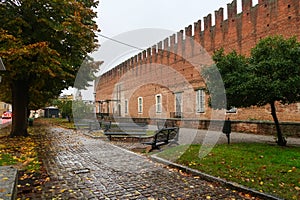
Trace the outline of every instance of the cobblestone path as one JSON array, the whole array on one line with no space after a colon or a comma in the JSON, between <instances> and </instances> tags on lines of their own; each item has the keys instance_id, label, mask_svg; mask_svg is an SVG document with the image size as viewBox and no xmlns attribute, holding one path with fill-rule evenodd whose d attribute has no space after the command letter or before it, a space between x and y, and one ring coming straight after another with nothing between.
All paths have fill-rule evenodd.
<instances>
[{"instance_id":1,"label":"cobblestone path","mask_svg":"<svg viewBox=\"0 0 300 200\"><path fill-rule=\"evenodd\" d=\"M179 171L151 161L144 156L136 154L99 139L93 139L71 130L59 128L51 128L51 131L42 138L48 142L45 149L41 149L44 156L43 161L47 171L50 176L50 181L45 184L39 193L34 193L29 196L32 199L122 199L216 199L247 199L242 194L214 183L212 183L202 180L198 177L185 174Z\"/></svg>"}]
</instances>

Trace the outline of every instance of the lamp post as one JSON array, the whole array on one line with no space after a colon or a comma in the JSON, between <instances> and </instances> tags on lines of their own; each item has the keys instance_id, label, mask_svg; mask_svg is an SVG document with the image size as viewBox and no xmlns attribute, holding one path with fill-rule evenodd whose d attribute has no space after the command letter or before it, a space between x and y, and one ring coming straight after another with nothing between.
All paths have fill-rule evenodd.
<instances>
[{"instance_id":1,"label":"lamp post","mask_svg":"<svg viewBox=\"0 0 300 200\"><path fill-rule=\"evenodd\" d=\"M6 71L6 69L0 56L0 71L3 72L1 71ZM0 76L0 83L2 79L2 76Z\"/></svg>"}]
</instances>

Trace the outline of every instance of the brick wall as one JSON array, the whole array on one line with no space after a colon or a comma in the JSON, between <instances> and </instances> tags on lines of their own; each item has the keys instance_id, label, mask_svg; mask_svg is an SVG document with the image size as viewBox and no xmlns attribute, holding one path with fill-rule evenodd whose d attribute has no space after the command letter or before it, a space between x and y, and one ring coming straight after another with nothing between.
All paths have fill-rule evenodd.
<instances>
[{"instance_id":1,"label":"brick wall","mask_svg":"<svg viewBox=\"0 0 300 200\"><path fill-rule=\"evenodd\" d=\"M195 113L196 96L195 90L205 87L205 83L201 77L200 72L201 66L212 64L212 60L208 55L212 55L214 51L223 47L227 53L234 50L242 54L249 55L250 51L260 39L270 35L280 34L286 37L296 36L300 41L300 4L299 0L259 0L258 5L252 6L252 0L242 0L242 12L237 14L237 4L235 0L232 3L227 5L227 19L224 20L223 8L218 9L215 13L215 25L212 27L212 15L210 14L184 29L133 57L125 61L101 76L96 91L96 100L120 100L118 101L111 101L108 106L103 104L102 112L107 112L107 106L110 112L121 113L121 116L140 117L170 117L172 112L175 112L175 94L179 92L183 92L183 100L182 104L184 118L211 119L211 111L207 104L208 98L206 95L206 104L204 113ZM239 109L237 113L233 114L226 114L233 120L272 120L269 106L259 108L255 107ZM291 105L277 105L279 121L300 121L300 103ZM162 94L163 113L155 113L156 100L155 95ZM143 97L143 112L138 114L138 97ZM128 100L128 112L125 114L125 100ZM120 87L119 91L116 89L118 84ZM200 28L203 22L204 28Z\"/></svg>"}]
</instances>

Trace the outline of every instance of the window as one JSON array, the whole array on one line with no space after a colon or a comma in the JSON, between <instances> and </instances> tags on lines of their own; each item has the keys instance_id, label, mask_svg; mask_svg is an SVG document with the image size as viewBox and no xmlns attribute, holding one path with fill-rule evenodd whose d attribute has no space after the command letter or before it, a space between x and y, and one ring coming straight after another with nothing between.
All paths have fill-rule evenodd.
<instances>
[{"instance_id":1,"label":"window","mask_svg":"<svg viewBox=\"0 0 300 200\"><path fill-rule=\"evenodd\" d=\"M128 100L125 100L125 106L124 107L125 111L124 111L127 115L128 111Z\"/></svg>"},{"instance_id":2,"label":"window","mask_svg":"<svg viewBox=\"0 0 300 200\"><path fill-rule=\"evenodd\" d=\"M144 98L140 97L138 99L138 113L142 113L143 111L143 99Z\"/></svg>"},{"instance_id":3,"label":"window","mask_svg":"<svg viewBox=\"0 0 300 200\"><path fill-rule=\"evenodd\" d=\"M175 93L175 103L176 101L175 106L176 112L181 112L182 110L182 94L180 91L179 93Z\"/></svg>"},{"instance_id":4,"label":"window","mask_svg":"<svg viewBox=\"0 0 300 200\"><path fill-rule=\"evenodd\" d=\"M162 98L160 94L158 95L156 95L156 113L161 113L162 111Z\"/></svg>"},{"instance_id":5,"label":"window","mask_svg":"<svg viewBox=\"0 0 300 200\"><path fill-rule=\"evenodd\" d=\"M119 84L116 86L116 90L117 100L120 100L121 98L121 84Z\"/></svg>"},{"instance_id":6,"label":"window","mask_svg":"<svg viewBox=\"0 0 300 200\"><path fill-rule=\"evenodd\" d=\"M182 92L177 92L179 93L175 93L175 112L173 117L178 118L182 117Z\"/></svg>"},{"instance_id":7,"label":"window","mask_svg":"<svg viewBox=\"0 0 300 200\"><path fill-rule=\"evenodd\" d=\"M196 93L196 109L197 113L204 113L205 111L205 93L203 89L199 89L201 90L197 90Z\"/></svg>"}]
</instances>

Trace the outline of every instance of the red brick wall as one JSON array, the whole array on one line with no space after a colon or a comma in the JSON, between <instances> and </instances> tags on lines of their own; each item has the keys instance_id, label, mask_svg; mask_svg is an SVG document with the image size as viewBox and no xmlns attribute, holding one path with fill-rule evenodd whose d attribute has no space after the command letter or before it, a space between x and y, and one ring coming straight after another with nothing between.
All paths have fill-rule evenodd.
<instances>
[{"instance_id":1,"label":"red brick wall","mask_svg":"<svg viewBox=\"0 0 300 200\"><path fill-rule=\"evenodd\" d=\"M213 27L211 13L204 18L204 30L200 29L202 21L200 20L189 26L175 34L122 63L101 76L97 87L96 100L100 100L115 99L117 94L113 92L115 84L121 84L122 91L119 97L122 112L122 116L141 117L160 117L154 112L155 108L155 94L162 94L163 105L165 113L163 113L164 117L170 117L170 112L174 112L175 101L174 93L184 91L187 85L191 86L193 90L203 88L205 84L196 66L203 64L210 64L211 60L205 56L204 48L211 56L214 51L223 47L227 53L235 49L238 53L249 55L251 50L260 39L270 35L280 34L286 37L296 36L300 40L300 0L259 0L258 5L252 6L252 0L242 0L242 13L237 14L237 4L235 0L227 6L228 17L224 21L223 8L215 11L215 24ZM239 109L236 114L229 114L230 118L234 120L272 120L269 106L259 108L255 107ZM195 107L195 94L184 92L185 97L190 101L183 100L183 106L185 112L184 117L203 119L210 119L211 111L206 104L206 113L198 114L193 110ZM277 105L279 121L300 121L300 104L294 104L292 105ZM143 97L143 114L137 113L137 97ZM129 115L124 114L124 99L129 100ZM117 111L117 103L110 102L110 111ZM199 48L196 43L201 44L204 49ZM194 33L192 36L192 29Z\"/></svg>"}]
</instances>

